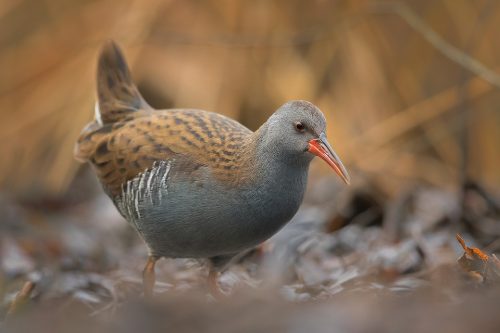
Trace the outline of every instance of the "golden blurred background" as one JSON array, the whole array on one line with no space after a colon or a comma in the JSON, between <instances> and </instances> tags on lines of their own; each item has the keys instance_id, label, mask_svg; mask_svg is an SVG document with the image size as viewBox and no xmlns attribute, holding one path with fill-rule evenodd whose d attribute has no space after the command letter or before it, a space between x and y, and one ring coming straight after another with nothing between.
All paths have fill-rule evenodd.
<instances>
[{"instance_id":1,"label":"golden blurred background","mask_svg":"<svg viewBox=\"0 0 500 333\"><path fill-rule=\"evenodd\" d=\"M96 56L104 40L113 39L121 45L131 65L132 74L148 102L158 108L179 107L200 108L218 112L236 118L252 129L256 129L278 106L291 99L306 99L318 105L328 117L330 141L358 181L369 179L380 184L388 194L397 193L411 184L427 184L456 191L466 179L472 179L496 191L500 186L500 114L498 108L500 104L500 44L497 39L500 28L500 2L492 0L424 0L420 1L316 0L190 1L130 0L115 1L9 0L0 2L0 137L0 186L3 191L20 198L47 197L56 198L65 195L82 168L72 157L73 145L81 129L93 116ZM319 164L315 164L314 171L327 171Z\"/></svg>"}]
</instances>

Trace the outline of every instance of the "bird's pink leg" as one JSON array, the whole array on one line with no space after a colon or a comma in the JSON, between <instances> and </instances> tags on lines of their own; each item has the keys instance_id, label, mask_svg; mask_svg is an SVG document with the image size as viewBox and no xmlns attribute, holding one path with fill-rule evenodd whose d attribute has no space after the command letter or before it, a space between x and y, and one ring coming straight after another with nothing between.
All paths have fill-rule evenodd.
<instances>
[{"instance_id":1,"label":"bird's pink leg","mask_svg":"<svg viewBox=\"0 0 500 333\"><path fill-rule=\"evenodd\" d=\"M155 265L158 258L150 255L147 260L147 262L144 268L143 273L143 282L144 294L146 298L151 298L153 295L153 291L155 283Z\"/></svg>"},{"instance_id":2,"label":"bird's pink leg","mask_svg":"<svg viewBox=\"0 0 500 333\"><path fill-rule=\"evenodd\" d=\"M217 299L221 299L225 298L225 295L221 290L218 284L218 280L219 274L212 266L209 271L208 278L208 284L209 290L212 296Z\"/></svg>"}]
</instances>

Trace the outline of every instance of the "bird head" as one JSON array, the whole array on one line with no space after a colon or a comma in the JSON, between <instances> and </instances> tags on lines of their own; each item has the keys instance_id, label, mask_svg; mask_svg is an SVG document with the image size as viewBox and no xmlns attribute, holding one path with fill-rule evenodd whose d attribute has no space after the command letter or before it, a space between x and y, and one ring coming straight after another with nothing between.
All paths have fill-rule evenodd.
<instances>
[{"instance_id":1,"label":"bird head","mask_svg":"<svg viewBox=\"0 0 500 333\"><path fill-rule=\"evenodd\" d=\"M280 156L289 161L304 162L308 163L312 160L314 156L318 156L328 164L339 176L346 184L350 184L350 178L348 173L342 162L327 140L326 133L326 121L324 115L316 106L309 102L298 100L288 102L280 107L269 119L267 123L267 146L274 150L275 156Z\"/></svg>"}]
</instances>

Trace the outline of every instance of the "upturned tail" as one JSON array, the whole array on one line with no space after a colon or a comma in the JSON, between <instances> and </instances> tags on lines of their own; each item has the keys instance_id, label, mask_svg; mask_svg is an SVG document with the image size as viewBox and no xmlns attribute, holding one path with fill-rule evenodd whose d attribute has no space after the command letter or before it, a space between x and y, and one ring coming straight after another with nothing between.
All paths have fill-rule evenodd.
<instances>
[{"instance_id":1,"label":"upturned tail","mask_svg":"<svg viewBox=\"0 0 500 333\"><path fill-rule=\"evenodd\" d=\"M108 41L103 45L98 59L97 70L97 100L95 106L95 119L84 128L75 146L74 153L75 158L82 162L87 161L95 149L97 143L101 141L101 136L105 135L111 131L112 124L118 122L125 120L135 112L142 110L150 110L152 109L143 98L132 80L128 66L124 57L118 45L113 41Z\"/></svg>"}]
</instances>

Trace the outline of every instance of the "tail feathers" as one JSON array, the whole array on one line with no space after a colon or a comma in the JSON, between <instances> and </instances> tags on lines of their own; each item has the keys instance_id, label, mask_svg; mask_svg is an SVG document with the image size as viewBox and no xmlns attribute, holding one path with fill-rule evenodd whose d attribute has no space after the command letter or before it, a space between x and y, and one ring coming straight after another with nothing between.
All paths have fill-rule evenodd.
<instances>
[{"instance_id":1,"label":"tail feathers","mask_svg":"<svg viewBox=\"0 0 500 333\"><path fill-rule=\"evenodd\" d=\"M133 82L125 59L120 49L116 43L112 41L108 41L103 46L98 60L97 77L97 90L98 100L96 104L95 111L96 120L100 125L104 125L122 120L130 113L142 109L152 109L143 98Z\"/></svg>"}]
</instances>

